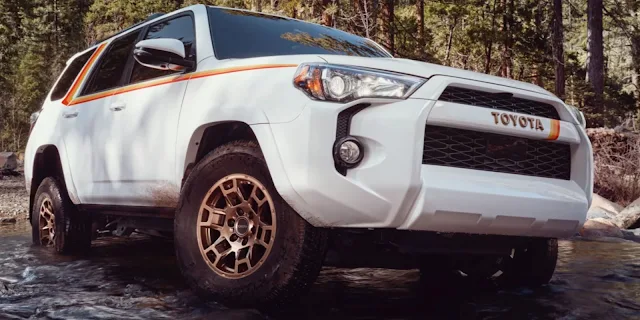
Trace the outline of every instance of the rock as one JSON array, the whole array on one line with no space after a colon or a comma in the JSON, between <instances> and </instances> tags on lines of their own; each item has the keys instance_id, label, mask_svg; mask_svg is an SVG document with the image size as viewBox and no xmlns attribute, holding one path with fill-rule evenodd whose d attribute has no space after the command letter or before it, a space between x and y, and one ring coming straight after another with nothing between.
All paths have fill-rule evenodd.
<instances>
[{"instance_id":1,"label":"rock","mask_svg":"<svg viewBox=\"0 0 640 320\"><path fill-rule=\"evenodd\" d=\"M593 219L587 220L580 231L580 236L587 238L614 237L619 238L623 238L624 234L616 224L610 220L602 218L597 218Z\"/></svg>"},{"instance_id":2,"label":"rock","mask_svg":"<svg viewBox=\"0 0 640 320\"><path fill-rule=\"evenodd\" d=\"M587 214L587 219L593 219L600 218L610 220L615 218L617 214L616 212L612 212L600 207L590 207Z\"/></svg>"},{"instance_id":3,"label":"rock","mask_svg":"<svg viewBox=\"0 0 640 320\"><path fill-rule=\"evenodd\" d=\"M15 153L11 152L0 152L0 169L10 170L14 170L17 169L18 165L17 156Z\"/></svg>"},{"instance_id":4,"label":"rock","mask_svg":"<svg viewBox=\"0 0 640 320\"><path fill-rule=\"evenodd\" d=\"M625 208L615 217L614 221L619 228L625 229L629 229L634 227L638 227L638 224L640 224L640 198L634 201Z\"/></svg>"},{"instance_id":5,"label":"rock","mask_svg":"<svg viewBox=\"0 0 640 320\"><path fill-rule=\"evenodd\" d=\"M15 217L10 217L6 218L0 218L0 224L15 224L17 221Z\"/></svg>"},{"instance_id":6,"label":"rock","mask_svg":"<svg viewBox=\"0 0 640 320\"><path fill-rule=\"evenodd\" d=\"M624 207L618 204L608 200L594 193L593 196L592 201L591 208L598 207L602 208L610 212L616 213L616 214L623 210L625 208Z\"/></svg>"},{"instance_id":7,"label":"rock","mask_svg":"<svg viewBox=\"0 0 640 320\"><path fill-rule=\"evenodd\" d=\"M640 229L634 229L630 230L622 230L623 235L625 239L640 243Z\"/></svg>"}]
</instances>

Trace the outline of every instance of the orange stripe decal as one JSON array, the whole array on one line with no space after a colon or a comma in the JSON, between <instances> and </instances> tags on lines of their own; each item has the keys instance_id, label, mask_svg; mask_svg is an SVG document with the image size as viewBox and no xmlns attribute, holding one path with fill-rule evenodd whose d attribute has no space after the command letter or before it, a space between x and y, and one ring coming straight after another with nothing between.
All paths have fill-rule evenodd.
<instances>
[{"instance_id":1,"label":"orange stripe decal","mask_svg":"<svg viewBox=\"0 0 640 320\"><path fill-rule=\"evenodd\" d=\"M551 126L549 134L547 138L547 140L557 140L559 136L560 132L560 121L558 120L552 119L551 122Z\"/></svg>"},{"instance_id":2,"label":"orange stripe decal","mask_svg":"<svg viewBox=\"0 0 640 320\"><path fill-rule=\"evenodd\" d=\"M263 69L278 68L297 67L297 64L267 64L263 65L258 65L237 67L227 68L212 70L205 71L193 74L190 79L196 79L211 76L236 72L254 70Z\"/></svg>"},{"instance_id":3,"label":"orange stripe decal","mask_svg":"<svg viewBox=\"0 0 640 320\"><path fill-rule=\"evenodd\" d=\"M205 71L184 75L170 76L138 83L115 89L105 91L94 94L76 98L66 103L67 98L62 102L68 105L73 105L87 102L107 97L112 95L116 95L151 87L188 80L195 79L224 74L245 71L264 69L277 68L297 67L297 64L267 64L263 65L259 65L236 67L227 68ZM90 62L92 62L93 57L92 55Z\"/></svg>"},{"instance_id":4,"label":"orange stripe decal","mask_svg":"<svg viewBox=\"0 0 640 320\"><path fill-rule=\"evenodd\" d=\"M66 105L70 105L71 101L76 93L80 85L83 81L88 71L93 64L97 58L105 48L107 43L101 43L95 51L90 58L81 71L79 75L76 79L71 89L67 94L63 100L62 103Z\"/></svg>"}]
</instances>

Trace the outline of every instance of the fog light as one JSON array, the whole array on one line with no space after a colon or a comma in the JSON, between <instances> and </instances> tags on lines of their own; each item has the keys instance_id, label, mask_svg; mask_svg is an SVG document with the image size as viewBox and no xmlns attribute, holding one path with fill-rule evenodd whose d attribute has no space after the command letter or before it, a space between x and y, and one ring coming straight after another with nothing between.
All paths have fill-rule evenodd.
<instances>
[{"instance_id":1,"label":"fog light","mask_svg":"<svg viewBox=\"0 0 640 320\"><path fill-rule=\"evenodd\" d=\"M351 168L355 166L362 160L363 156L363 149L361 144L356 138L352 137L347 137L338 141L337 141L334 147L334 158L342 167Z\"/></svg>"}]
</instances>

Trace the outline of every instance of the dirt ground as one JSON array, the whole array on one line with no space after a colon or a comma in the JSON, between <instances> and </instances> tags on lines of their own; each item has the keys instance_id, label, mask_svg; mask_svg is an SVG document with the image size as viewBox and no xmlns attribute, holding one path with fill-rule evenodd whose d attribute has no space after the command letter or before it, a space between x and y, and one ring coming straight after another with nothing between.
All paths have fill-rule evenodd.
<instances>
[{"instance_id":1,"label":"dirt ground","mask_svg":"<svg viewBox=\"0 0 640 320\"><path fill-rule=\"evenodd\" d=\"M28 202L28 195L25 188L24 176L13 177L11 176L5 176L0 179L0 218L15 218L18 220L27 220Z\"/></svg>"}]
</instances>

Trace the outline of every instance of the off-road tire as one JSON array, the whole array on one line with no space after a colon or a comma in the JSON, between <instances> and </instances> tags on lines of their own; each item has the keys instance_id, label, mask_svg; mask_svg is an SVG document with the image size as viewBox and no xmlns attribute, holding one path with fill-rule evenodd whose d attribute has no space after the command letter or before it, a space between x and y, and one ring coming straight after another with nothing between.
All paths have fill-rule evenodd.
<instances>
[{"instance_id":1,"label":"off-road tire","mask_svg":"<svg viewBox=\"0 0 640 320\"><path fill-rule=\"evenodd\" d=\"M76 207L71 201L63 184L56 177L47 177L42 181L37 190L34 199L34 204L31 214L32 236L32 240L35 245L41 246L40 231L39 226L41 205L46 199L50 199L53 210L55 229L55 235L53 238L53 247L57 253L64 254L80 254L85 253L90 249L92 237L91 220L87 213L79 212Z\"/></svg>"},{"instance_id":2,"label":"off-road tire","mask_svg":"<svg viewBox=\"0 0 640 320\"><path fill-rule=\"evenodd\" d=\"M517 248L513 258L504 274L502 285L510 287L517 286L538 287L549 283L554 273L556 267L558 255L558 243L557 239L535 238L524 248Z\"/></svg>"},{"instance_id":3,"label":"off-road tire","mask_svg":"<svg viewBox=\"0 0 640 320\"><path fill-rule=\"evenodd\" d=\"M193 169L185 182L176 213L174 231L176 255L181 272L189 284L193 288L204 298L220 301L229 306L257 308L268 311L274 311L297 300L315 280L320 272L326 251L327 243L326 231L314 227L300 217L280 196L274 186L264 158L257 143L252 141L234 141L217 148L205 156ZM210 268L201 254L197 237L197 221L201 203L208 190L219 180L229 175L238 173L249 175L264 185L271 196L276 210L277 229L271 251L260 266L252 273L242 278L236 279L221 276Z\"/></svg>"},{"instance_id":4,"label":"off-road tire","mask_svg":"<svg viewBox=\"0 0 640 320\"><path fill-rule=\"evenodd\" d=\"M431 256L427 259L422 259L420 267L420 286L436 290L451 286L458 281L466 281L470 280L479 285L491 285L499 288L532 287L538 287L549 283L554 273L558 255L558 244L557 239L533 238L524 246L515 248L512 255L502 257L498 256L474 257L486 259L485 264L495 260L495 270L491 269L491 265L485 267L484 271L478 272L472 269L460 268L460 263L450 257L444 256ZM467 262L467 267L475 267L474 263ZM498 271L502 271L499 276L490 276ZM468 274L463 277L458 270Z\"/></svg>"}]
</instances>

